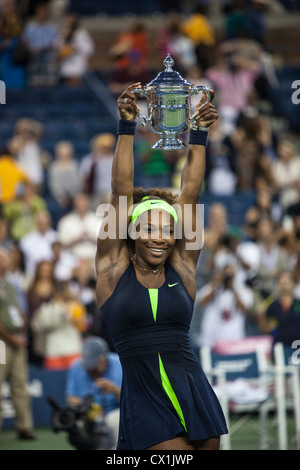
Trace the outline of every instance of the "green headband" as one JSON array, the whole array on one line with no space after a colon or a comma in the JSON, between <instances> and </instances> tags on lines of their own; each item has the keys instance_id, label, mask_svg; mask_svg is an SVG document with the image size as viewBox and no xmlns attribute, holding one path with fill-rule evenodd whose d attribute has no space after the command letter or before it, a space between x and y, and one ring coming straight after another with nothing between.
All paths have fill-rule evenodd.
<instances>
[{"instance_id":1,"label":"green headband","mask_svg":"<svg viewBox=\"0 0 300 470\"><path fill-rule=\"evenodd\" d=\"M178 218L177 214L175 210L170 204L163 200L157 199L149 199L149 196L147 196L143 198L141 203L137 205L133 211L131 218L132 223L135 224L136 219L143 213L150 210L156 209L165 211L172 215L175 221L175 223L177 222Z\"/></svg>"}]
</instances>

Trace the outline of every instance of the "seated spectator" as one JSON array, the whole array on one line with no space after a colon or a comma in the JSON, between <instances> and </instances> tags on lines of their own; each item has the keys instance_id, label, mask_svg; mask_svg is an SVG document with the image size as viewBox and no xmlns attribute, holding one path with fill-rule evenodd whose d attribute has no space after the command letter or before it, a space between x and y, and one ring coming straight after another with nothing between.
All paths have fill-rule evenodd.
<instances>
[{"instance_id":1,"label":"seated spectator","mask_svg":"<svg viewBox=\"0 0 300 470\"><path fill-rule=\"evenodd\" d=\"M15 241L19 241L30 232L35 229L35 216L37 212L46 209L46 202L40 195L36 194L36 188L29 182L24 182L26 183L19 184L15 200L8 203L3 206L3 213L10 225L10 232L11 236Z\"/></svg>"},{"instance_id":2,"label":"seated spectator","mask_svg":"<svg viewBox=\"0 0 300 470\"><path fill-rule=\"evenodd\" d=\"M95 136L91 141L90 146L90 153L82 158L79 169L79 172L82 190L92 198L91 206L94 210L100 204L107 201L108 195L110 195L111 189L111 173L114 151L116 143L116 137L110 133L104 133Z\"/></svg>"},{"instance_id":3,"label":"seated spectator","mask_svg":"<svg viewBox=\"0 0 300 470\"><path fill-rule=\"evenodd\" d=\"M57 84L57 74L55 62L56 57L55 50L55 46L58 36L58 29L56 25L49 20L49 6L45 3L38 3L36 6L33 19L26 24L24 30L22 37L29 48L31 53L31 60L28 71L29 72L28 81L29 85L34 86L51 86Z\"/></svg>"},{"instance_id":4,"label":"seated spectator","mask_svg":"<svg viewBox=\"0 0 300 470\"><path fill-rule=\"evenodd\" d=\"M101 407L106 424L113 430L114 439L113 448L116 449L119 427L119 413L120 391L122 379L122 369L117 355L109 351L108 345L104 339L96 336L91 336L84 341L82 352L82 357L74 362L68 371L66 390L66 401L69 406L76 407L81 404L86 396L91 395L94 403Z\"/></svg>"},{"instance_id":5,"label":"seated spectator","mask_svg":"<svg viewBox=\"0 0 300 470\"><path fill-rule=\"evenodd\" d=\"M289 258L286 251L278 242L278 234L276 228L276 224L271 218L265 218L260 220L257 226L257 231L256 240L260 249L261 261L258 270L258 277L259 283L257 287L263 296L265 298L272 294L276 286L276 276L280 271L289 267Z\"/></svg>"},{"instance_id":6,"label":"seated spectator","mask_svg":"<svg viewBox=\"0 0 300 470\"><path fill-rule=\"evenodd\" d=\"M114 70L124 70L134 64L139 66L143 70L147 70L148 66L149 49L150 47L149 35L146 27L140 20L134 20L130 27L122 31L118 36L109 51L109 54L114 63L113 66Z\"/></svg>"},{"instance_id":7,"label":"seated spectator","mask_svg":"<svg viewBox=\"0 0 300 470\"><path fill-rule=\"evenodd\" d=\"M52 223L50 213L46 210L40 210L35 215L35 226L36 228L23 237L20 241L20 247L24 255L25 261L25 266L26 274L32 277L35 275L35 271L38 263L43 260L47 260L49 261L53 260L53 253L52 244L57 238L57 232L52 227Z\"/></svg>"},{"instance_id":8,"label":"seated spectator","mask_svg":"<svg viewBox=\"0 0 300 470\"><path fill-rule=\"evenodd\" d=\"M206 5L198 4L190 15L181 25L181 31L194 43L198 64L203 71L213 64L214 60L215 47L216 41L215 32L206 14Z\"/></svg>"},{"instance_id":9,"label":"seated spectator","mask_svg":"<svg viewBox=\"0 0 300 470\"><path fill-rule=\"evenodd\" d=\"M216 96L218 100L220 116L222 125L225 135L229 135L235 127L238 116L244 110L247 105L248 97L255 87L255 81L261 71L261 67L258 61L253 59L249 60L243 56L238 43L231 42L224 42L220 48L220 58L216 65L210 67L205 71L205 75L216 89Z\"/></svg>"},{"instance_id":10,"label":"seated spectator","mask_svg":"<svg viewBox=\"0 0 300 470\"><path fill-rule=\"evenodd\" d=\"M282 215L282 210L280 205L273 196L273 192L272 188L268 187L262 187L256 191L255 204L248 209L245 214L244 218L243 231L246 237L247 237L251 240L255 240L256 236L257 225L261 219L266 218L270 218L276 222L280 222Z\"/></svg>"},{"instance_id":11,"label":"seated spectator","mask_svg":"<svg viewBox=\"0 0 300 470\"><path fill-rule=\"evenodd\" d=\"M79 191L79 174L77 162L74 157L74 147L72 143L68 141L60 141L55 145L54 154L54 159L49 163L48 170L48 183L51 196L51 200L48 201L48 206L53 218L53 222L55 226L60 218L71 210L73 197Z\"/></svg>"},{"instance_id":12,"label":"seated spectator","mask_svg":"<svg viewBox=\"0 0 300 470\"><path fill-rule=\"evenodd\" d=\"M231 159L231 155L227 147L220 142L211 142L209 149L209 156L207 160L206 176L207 182L207 190L210 194L221 195L230 195L234 194L236 190L237 180L235 164Z\"/></svg>"},{"instance_id":13,"label":"seated spectator","mask_svg":"<svg viewBox=\"0 0 300 470\"><path fill-rule=\"evenodd\" d=\"M89 61L95 51L95 46L91 35L87 29L81 26L78 16L74 13L70 13L65 17L63 31L59 37L57 45L58 53L58 57L60 64L60 68L59 72L62 82L67 85L73 85L77 86L81 84L84 76L88 70Z\"/></svg>"},{"instance_id":14,"label":"seated spectator","mask_svg":"<svg viewBox=\"0 0 300 470\"><path fill-rule=\"evenodd\" d=\"M81 356L82 348L82 338L81 323L84 322L84 310L78 313L74 308L74 300L69 292L68 283L60 281L56 281L53 295L48 302L43 302L38 309L34 312L30 325L34 336L42 334L44 341L44 357L43 366L49 370L55 370L68 369L73 361Z\"/></svg>"},{"instance_id":15,"label":"seated spectator","mask_svg":"<svg viewBox=\"0 0 300 470\"><path fill-rule=\"evenodd\" d=\"M79 259L75 268L73 269L72 278L70 282L70 290L74 296L80 300L84 305L87 305L94 300L94 291L95 273L94 266L92 266L89 260L83 259Z\"/></svg>"},{"instance_id":16,"label":"seated spectator","mask_svg":"<svg viewBox=\"0 0 300 470\"><path fill-rule=\"evenodd\" d=\"M73 255L69 250L64 248L60 242L57 240L53 242L52 246L54 258L53 260L54 266L54 275L57 280L68 281L72 279L74 274L74 270L78 267L79 261L76 256Z\"/></svg>"},{"instance_id":17,"label":"seated spectator","mask_svg":"<svg viewBox=\"0 0 300 470\"><path fill-rule=\"evenodd\" d=\"M235 340L244 338L247 334L246 329L246 316L253 313L254 297L252 289L245 285L235 284L236 266L233 264L228 264L221 269L216 271L215 276L212 282L204 286L201 290L197 292L197 302L204 310L200 330L200 335L198 339L199 346L209 345L212 349L217 341L226 340Z\"/></svg>"},{"instance_id":18,"label":"seated spectator","mask_svg":"<svg viewBox=\"0 0 300 470\"><path fill-rule=\"evenodd\" d=\"M21 183L28 181L28 177L19 164L13 157L11 153L8 149L4 149L0 154L0 203L3 204L7 203L15 199L20 182Z\"/></svg>"},{"instance_id":19,"label":"seated spectator","mask_svg":"<svg viewBox=\"0 0 300 470\"><path fill-rule=\"evenodd\" d=\"M39 144L43 131L43 127L39 122L32 119L23 118L17 121L13 138L9 142L9 146L10 150L18 162L31 183L40 188L43 182L44 177L43 170L43 153Z\"/></svg>"},{"instance_id":20,"label":"seated spectator","mask_svg":"<svg viewBox=\"0 0 300 470\"><path fill-rule=\"evenodd\" d=\"M276 188L279 192L280 202L283 209L286 209L290 205L299 201L299 195L296 187L297 183L300 179L300 157L294 144L290 141L286 139L283 139L278 142L277 151L278 158L273 163L273 174L275 181Z\"/></svg>"},{"instance_id":21,"label":"seated spectator","mask_svg":"<svg viewBox=\"0 0 300 470\"><path fill-rule=\"evenodd\" d=\"M90 210L88 195L81 193L74 196L73 209L71 213L61 218L57 226L58 238L64 248L69 250L78 259L88 260L93 263L95 254L98 232L99 234L99 219L94 212Z\"/></svg>"},{"instance_id":22,"label":"seated spectator","mask_svg":"<svg viewBox=\"0 0 300 470\"><path fill-rule=\"evenodd\" d=\"M1 80L3 80L7 89L21 89L25 87L27 80L27 65L29 58L29 56L23 45L22 41L20 37L23 29L23 23L17 9L17 2L14 0L7 0L1 8L2 9L0 17L0 50L1 70L0 74Z\"/></svg>"},{"instance_id":23,"label":"seated spectator","mask_svg":"<svg viewBox=\"0 0 300 470\"><path fill-rule=\"evenodd\" d=\"M224 238L228 235L234 233L234 227L231 227L228 221L228 213L225 205L221 203L217 202L211 204L208 210L207 223L204 229L204 244L201 253L201 262L199 262L197 269L197 278L200 286L212 280L213 274L215 254L224 246Z\"/></svg>"},{"instance_id":24,"label":"seated spectator","mask_svg":"<svg viewBox=\"0 0 300 470\"><path fill-rule=\"evenodd\" d=\"M295 298L294 291L295 283L292 272L283 270L277 274L276 290L273 297L275 297L265 311L262 311L259 317L260 325L261 329L264 334L271 334L273 338L273 345L277 342L281 342L285 345L291 347L295 340L299 340L300 334L300 301Z\"/></svg>"},{"instance_id":25,"label":"seated spectator","mask_svg":"<svg viewBox=\"0 0 300 470\"><path fill-rule=\"evenodd\" d=\"M18 439L27 440L31 440L35 438L33 431L34 426L29 393L27 388L28 382L27 342L26 335L27 331L26 317L20 308L17 293L12 285L6 280L6 275L9 265L9 254L4 248L0 247L0 296L1 300L0 305L0 340L5 342L6 356L6 360L5 364L0 363L0 391L6 379L10 386L12 400L14 405L15 415L15 427L17 431ZM1 415L1 406L0 409L0 423L2 422Z\"/></svg>"}]
</instances>

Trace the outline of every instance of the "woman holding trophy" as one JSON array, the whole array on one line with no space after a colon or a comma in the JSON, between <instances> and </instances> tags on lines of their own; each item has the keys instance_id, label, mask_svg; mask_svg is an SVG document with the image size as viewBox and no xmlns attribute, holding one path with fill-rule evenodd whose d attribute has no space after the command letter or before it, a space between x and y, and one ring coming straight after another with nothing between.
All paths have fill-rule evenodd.
<instances>
[{"instance_id":1,"label":"woman holding trophy","mask_svg":"<svg viewBox=\"0 0 300 470\"><path fill-rule=\"evenodd\" d=\"M160 188L145 189L133 187L134 165L133 144L137 118L139 111L137 104L137 91L143 92L140 83L135 83L122 93L117 102L120 116L118 127L118 138L112 170L112 188L110 206L114 209L118 236L109 236L104 219L99 233L96 259L98 304L123 368L123 379L121 393L118 450L219 450L220 435L228 433L221 406L202 369L199 360L191 348L188 335L196 293L195 274L201 246L197 241L200 216L198 212L200 195L204 172L208 127L217 120L218 114L213 104L214 91L210 90L210 99L206 104L201 100L194 113L194 128L190 130L188 154L182 174L182 188L179 195L173 195L170 191ZM127 203L127 214L124 218L124 196Z\"/></svg>"}]
</instances>

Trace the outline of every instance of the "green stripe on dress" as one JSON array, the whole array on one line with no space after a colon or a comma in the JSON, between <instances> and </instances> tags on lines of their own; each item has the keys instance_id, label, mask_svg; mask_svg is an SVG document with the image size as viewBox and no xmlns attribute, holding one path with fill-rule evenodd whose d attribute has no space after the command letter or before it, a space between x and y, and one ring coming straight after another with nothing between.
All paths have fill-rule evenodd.
<instances>
[{"instance_id":1,"label":"green stripe on dress","mask_svg":"<svg viewBox=\"0 0 300 470\"><path fill-rule=\"evenodd\" d=\"M161 379L163 388L168 396L173 406L176 411L180 421L186 432L187 431L185 422L182 410L176 395L170 382L163 365L160 354L158 354L159 360L159 366ZM158 288L148 289L150 300L154 321L156 321L158 302Z\"/></svg>"},{"instance_id":2,"label":"green stripe on dress","mask_svg":"<svg viewBox=\"0 0 300 470\"><path fill-rule=\"evenodd\" d=\"M178 415L180 421L185 430L186 431L187 431L185 422L182 410L176 395L165 371L161 358L160 354L158 354L159 358L159 362L160 372L162 383L164 389L172 403Z\"/></svg>"},{"instance_id":3,"label":"green stripe on dress","mask_svg":"<svg viewBox=\"0 0 300 470\"><path fill-rule=\"evenodd\" d=\"M158 302L158 289L156 288L152 289L148 289L151 305L154 321L156 321L157 310Z\"/></svg>"}]
</instances>

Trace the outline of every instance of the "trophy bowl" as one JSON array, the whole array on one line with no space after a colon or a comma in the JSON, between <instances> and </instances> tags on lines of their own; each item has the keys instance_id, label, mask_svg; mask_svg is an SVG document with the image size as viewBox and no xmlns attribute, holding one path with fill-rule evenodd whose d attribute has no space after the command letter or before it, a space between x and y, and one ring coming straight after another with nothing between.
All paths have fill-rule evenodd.
<instances>
[{"instance_id":1,"label":"trophy bowl","mask_svg":"<svg viewBox=\"0 0 300 470\"><path fill-rule=\"evenodd\" d=\"M160 135L160 139L151 147L154 149L171 150L175 150L187 148L187 145L177 136L190 128L197 129L197 124L191 115L191 95L203 92L206 94L206 100L203 105L209 102L210 98L209 88L202 86L195 86L181 77L179 73L171 69L175 63L169 53L163 63L165 66L165 70L159 73L155 79L143 87L132 91L147 99L148 103L148 117L139 115L143 121L141 125L149 125L154 132Z\"/></svg>"}]
</instances>

